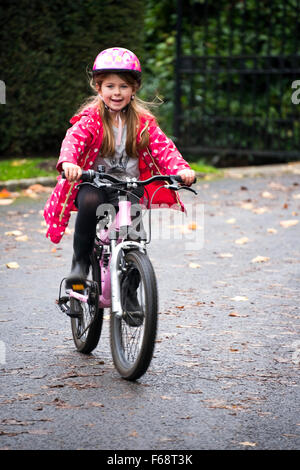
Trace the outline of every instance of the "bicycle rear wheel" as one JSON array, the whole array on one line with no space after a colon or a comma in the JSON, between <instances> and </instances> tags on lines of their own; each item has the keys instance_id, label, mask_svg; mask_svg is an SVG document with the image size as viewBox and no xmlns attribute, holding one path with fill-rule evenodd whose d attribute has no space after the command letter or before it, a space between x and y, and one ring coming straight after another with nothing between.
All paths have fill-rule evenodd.
<instances>
[{"instance_id":1,"label":"bicycle rear wheel","mask_svg":"<svg viewBox=\"0 0 300 470\"><path fill-rule=\"evenodd\" d=\"M97 347L101 334L103 318L103 309L99 308L99 295L100 271L99 264L96 259L94 252L91 256L91 263L90 272L88 278L92 278L93 282L89 282L84 294L89 296L88 302L82 302L74 298L70 298L70 307L72 311L77 313L77 317L71 317L71 326L73 338L76 348L80 353L89 354Z\"/></svg>"},{"instance_id":2,"label":"bicycle rear wheel","mask_svg":"<svg viewBox=\"0 0 300 470\"><path fill-rule=\"evenodd\" d=\"M141 252L135 250L127 253L121 263L122 272L120 281L121 295L121 301L123 312L122 318L111 314L110 321L110 334L111 348L114 365L122 377L128 380L135 380L141 377L147 370L150 364L153 354L157 328L158 297L156 279L152 265L147 255ZM133 312L133 308L128 301L128 295L134 300L135 307L139 305L139 311Z\"/></svg>"}]
</instances>

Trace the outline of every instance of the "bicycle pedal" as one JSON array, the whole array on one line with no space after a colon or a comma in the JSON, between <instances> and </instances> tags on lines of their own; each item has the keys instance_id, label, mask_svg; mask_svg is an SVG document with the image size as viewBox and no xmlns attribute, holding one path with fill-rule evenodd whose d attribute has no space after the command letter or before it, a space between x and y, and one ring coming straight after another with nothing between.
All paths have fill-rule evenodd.
<instances>
[{"instance_id":1,"label":"bicycle pedal","mask_svg":"<svg viewBox=\"0 0 300 470\"><path fill-rule=\"evenodd\" d=\"M61 298L56 300L56 305L59 310L63 313L67 314L67 316L70 309L68 305L66 303L69 299L69 297L63 297Z\"/></svg>"}]
</instances>

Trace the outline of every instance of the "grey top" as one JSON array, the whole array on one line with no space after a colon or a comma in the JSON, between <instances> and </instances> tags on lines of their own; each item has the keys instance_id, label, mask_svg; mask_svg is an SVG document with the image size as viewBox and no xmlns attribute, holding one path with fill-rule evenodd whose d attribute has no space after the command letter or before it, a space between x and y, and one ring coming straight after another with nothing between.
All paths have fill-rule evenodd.
<instances>
[{"instance_id":1,"label":"grey top","mask_svg":"<svg viewBox=\"0 0 300 470\"><path fill-rule=\"evenodd\" d=\"M126 154L125 146L126 146L127 127L125 124L122 131L122 136L120 145L115 144L115 152L114 156L110 157L103 157L100 155L97 157L92 168L97 170L98 165L105 165L105 172L114 176L122 180L126 180L126 177L135 177L139 180L139 171L138 158L130 157ZM115 138L115 142L117 141L118 129L113 125L113 130Z\"/></svg>"}]
</instances>

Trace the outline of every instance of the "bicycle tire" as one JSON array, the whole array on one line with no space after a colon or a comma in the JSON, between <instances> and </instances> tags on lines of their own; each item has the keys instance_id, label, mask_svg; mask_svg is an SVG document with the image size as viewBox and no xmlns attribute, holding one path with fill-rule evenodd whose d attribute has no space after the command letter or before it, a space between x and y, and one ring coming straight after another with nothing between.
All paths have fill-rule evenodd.
<instances>
[{"instance_id":1,"label":"bicycle tire","mask_svg":"<svg viewBox=\"0 0 300 470\"><path fill-rule=\"evenodd\" d=\"M121 376L125 379L133 381L138 379L147 371L153 356L157 329L158 311L158 299L156 277L152 264L147 255L137 250L132 250L125 255L124 259L126 268L124 269L128 272L128 267L138 271L140 278L138 290L144 291L144 302L142 306L143 320L141 325L135 326L128 324L128 318L124 317L125 313L123 308L123 315L121 318L111 314L110 317L110 339L112 355L114 364ZM142 336L139 340L140 344L136 347L136 357L128 357L132 354L133 342L130 347L130 353L126 349L126 344L127 339L135 339L141 332L142 328ZM121 288L121 303L124 305L123 293Z\"/></svg>"},{"instance_id":2,"label":"bicycle tire","mask_svg":"<svg viewBox=\"0 0 300 470\"><path fill-rule=\"evenodd\" d=\"M82 333L87 326L86 323L86 319L83 312L82 317L71 317L71 326L74 343L78 352L85 354L90 354L97 346L101 335L103 319L103 309L99 308L99 287L93 294L93 302L89 303L81 302L73 298L70 299L70 307L74 309L74 303L78 302L82 310L85 309L86 313L87 321L90 321L90 325L86 333L82 335ZM91 256L91 268L90 268L93 281L99 286L100 282L100 268L94 252Z\"/></svg>"}]
</instances>

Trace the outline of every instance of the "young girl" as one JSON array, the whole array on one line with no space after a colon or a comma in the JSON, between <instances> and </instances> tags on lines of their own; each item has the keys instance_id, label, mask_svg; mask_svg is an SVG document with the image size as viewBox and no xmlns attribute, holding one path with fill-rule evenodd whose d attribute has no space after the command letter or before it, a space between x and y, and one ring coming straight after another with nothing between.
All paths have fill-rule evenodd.
<instances>
[{"instance_id":1,"label":"young girl","mask_svg":"<svg viewBox=\"0 0 300 470\"><path fill-rule=\"evenodd\" d=\"M67 284L85 281L89 267L89 259L93 246L96 230L96 210L101 203L117 204L116 191L100 190L88 185L77 188L82 170L97 169L98 164L105 165L105 171L114 175L120 179L131 177L144 180L155 174L179 174L186 185L191 185L196 175L181 155L173 143L159 128L154 117L142 101L135 96L141 84L141 65L135 54L126 49L115 47L103 51L96 57L93 67L92 87L97 93L85 103L71 120L72 127L68 130L62 143L60 156L57 165L58 172L64 170L66 179L58 178L58 182L45 207L44 216L48 226L47 236L55 243L59 243L65 231L72 211L78 211L75 226L73 245L74 252L71 272L67 279ZM154 197L153 204L163 204L171 207L177 204L182 211L183 206L176 193L162 188ZM140 194L142 204L147 204L160 183L154 183L147 186L148 200Z\"/></svg>"}]
</instances>

